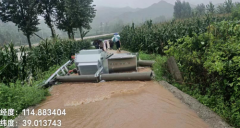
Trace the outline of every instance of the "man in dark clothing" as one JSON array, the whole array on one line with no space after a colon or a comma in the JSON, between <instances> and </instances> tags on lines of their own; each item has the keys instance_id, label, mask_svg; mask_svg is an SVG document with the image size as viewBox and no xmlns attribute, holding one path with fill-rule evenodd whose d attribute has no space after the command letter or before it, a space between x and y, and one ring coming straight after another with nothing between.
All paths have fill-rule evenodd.
<instances>
[{"instance_id":1,"label":"man in dark clothing","mask_svg":"<svg viewBox=\"0 0 240 128\"><path fill-rule=\"evenodd\" d=\"M120 40L116 42L117 51L118 49L120 53L121 51L121 44Z\"/></svg>"},{"instance_id":2,"label":"man in dark clothing","mask_svg":"<svg viewBox=\"0 0 240 128\"><path fill-rule=\"evenodd\" d=\"M121 46L120 35L117 33L115 33L112 39L112 41L116 43L117 49L117 51L118 49L120 53L121 51Z\"/></svg>"}]
</instances>

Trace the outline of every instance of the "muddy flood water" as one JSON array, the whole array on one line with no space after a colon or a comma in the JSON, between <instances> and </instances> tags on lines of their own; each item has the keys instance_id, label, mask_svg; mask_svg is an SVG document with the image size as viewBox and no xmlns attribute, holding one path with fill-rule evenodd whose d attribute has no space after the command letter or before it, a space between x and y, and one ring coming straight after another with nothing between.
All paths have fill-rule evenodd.
<instances>
[{"instance_id":1,"label":"muddy flood water","mask_svg":"<svg viewBox=\"0 0 240 128\"><path fill-rule=\"evenodd\" d=\"M66 115L58 116L28 116L25 120L61 120L61 127L68 128L210 128L202 119L200 119L194 111L190 109L173 95L173 94L155 81L148 81L144 82L138 81L129 81L127 82L115 81L113 82L91 83L66 83L52 87L51 94L45 101L35 108L35 112L36 114L38 109L57 109L66 110ZM149 68L139 68L139 72L148 72L152 70Z\"/></svg>"},{"instance_id":2,"label":"muddy flood water","mask_svg":"<svg viewBox=\"0 0 240 128\"><path fill-rule=\"evenodd\" d=\"M143 82L137 81L125 82L118 81L114 82L92 83L66 83L52 87L51 96L47 97L47 99L35 109L35 113L37 113L37 109L66 109L66 115L58 116L28 116L26 120L61 120L62 127L67 128L207 128L209 127L203 120L199 118L195 112L189 109L189 108L176 98L167 90L156 82L154 81ZM149 71L144 68L139 71Z\"/></svg>"}]
</instances>

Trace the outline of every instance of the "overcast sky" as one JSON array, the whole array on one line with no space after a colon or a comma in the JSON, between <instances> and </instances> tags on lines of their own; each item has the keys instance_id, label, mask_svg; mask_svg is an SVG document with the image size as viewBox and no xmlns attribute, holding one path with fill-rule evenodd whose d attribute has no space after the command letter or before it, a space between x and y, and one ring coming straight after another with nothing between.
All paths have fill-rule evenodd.
<instances>
[{"instance_id":1,"label":"overcast sky","mask_svg":"<svg viewBox=\"0 0 240 128\"><path fill-rule=\"evenodd\" d=\"M153 4L154 3L156 3L162 0L94 0L94 4L97 6L118 7L124 7L128 6L134 8L145 8ZM225 0L184 0L190 2L192 4L196 5L200 3L205 3L205 4L210 2L211 1L215 4L219 3L223 3ZM166 2L174 4L176 0L165 0ZM240 0L233 0L233 2L238 2L236 1L240 2Z\"/></svg>"}]
</instances>

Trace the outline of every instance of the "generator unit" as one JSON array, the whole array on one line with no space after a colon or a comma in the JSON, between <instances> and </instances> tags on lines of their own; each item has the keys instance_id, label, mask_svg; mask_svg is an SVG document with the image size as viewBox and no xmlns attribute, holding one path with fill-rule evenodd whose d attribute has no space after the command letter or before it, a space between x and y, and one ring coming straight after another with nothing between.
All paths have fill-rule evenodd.
<instances>
[{"instance_id":1,"label":"generator unit","mask_svg":"<svg viewBox=\"0 0 240 128\"><path fill-rule=\"evenodd\" d=\"M61 72L65 74L65 69L68 73L67 65L72 63L72 61L69 61L65 64L52 75L46 82L47 85L47 83L51 83L56 81L63 82L98 82L103 80L110 81L117 80L121 81L138 80L151 80L152 76L152 72L140 73L137 72L137 68L139 64L146 65L151 65L154 63L152 62L139 61L138 58L138 53L128 53L116 54L108 53L100 49L96 49L94 50L82 50L75 54L75 59L73 60L75 64L77 71L78 69L79 76L61 76L57 73ZM126 73L126 72L130 72L131 73Z\"/></svg>"}]
</instances>

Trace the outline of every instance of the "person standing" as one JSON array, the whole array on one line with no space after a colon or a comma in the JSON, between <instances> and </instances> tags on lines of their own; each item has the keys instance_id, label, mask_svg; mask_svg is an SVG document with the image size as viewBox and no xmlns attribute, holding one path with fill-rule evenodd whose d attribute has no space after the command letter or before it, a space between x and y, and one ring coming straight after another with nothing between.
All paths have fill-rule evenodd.
<instances>
[{"instance_id":1,"label":"person standing","mask_svg":"<svg viewBox=\"0 0 240 128\"><path fill-rule=\"evenodd\" d=\"M107 49L106 46L107 48L105 41L104 42L101 38L99 41L99 49L102 49L103 51L107 51Z\"/></svg>"},{"instance_id":2,"label":"person standing","mask_svg":"<svg viewBox=\"0 0 240 128\"><path fill-rule=\"evenodd\" d=\"M110 48L109 40L105 40L102 42L104 42L106 49L107 50L111 49Z\"/></svg>"},{"instance_id":3,"label":"person standing","mask_svg":"<svg viewBox=\"0 0 240 128\"><path fill-rule=\"evenodd\" d=\"M120 35L117 33L115 33L112 39L113 42L116 43L117 49L120 53L121 51L121 46Z\"/></svg>"}]
</instances>

